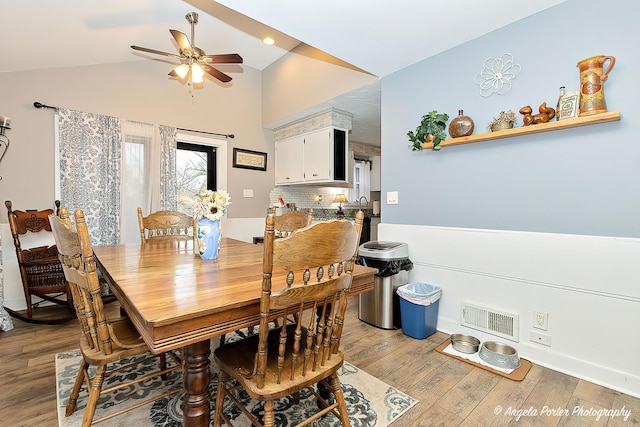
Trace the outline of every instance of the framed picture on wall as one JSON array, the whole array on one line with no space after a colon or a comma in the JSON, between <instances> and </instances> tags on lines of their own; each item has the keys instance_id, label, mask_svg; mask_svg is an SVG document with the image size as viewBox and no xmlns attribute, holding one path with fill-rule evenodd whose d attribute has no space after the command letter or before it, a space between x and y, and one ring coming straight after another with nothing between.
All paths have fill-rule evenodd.
<instances>
[{"instance_id":1,"label":"framed picture on wall","mask_svg":"<svg viewBox=\"0 0 640 427\"><path fill-rule=\"evenodd\" d=\"M267 170L267 153L237 148L233 148L233 167L237 168L241 168L265 171Z\"/></svg>"}]
</instances>

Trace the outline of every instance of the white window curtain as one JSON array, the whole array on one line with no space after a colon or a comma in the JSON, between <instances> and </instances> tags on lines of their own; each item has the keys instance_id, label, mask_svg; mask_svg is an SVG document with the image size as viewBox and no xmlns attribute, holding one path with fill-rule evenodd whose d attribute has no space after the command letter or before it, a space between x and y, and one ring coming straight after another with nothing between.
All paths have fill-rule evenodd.
<instances>
[{"instance_id":1,"label":"white window curtain","mask_svg":"<svg viewBox=\"0 0 640 427\"><path fill-rule=\"evenodd\" d=\"M145 216L152 212L165 209L176 210L176 170L175 166L176 152L176 129L168 126L157 126L145 123L130 121L123 121L124 154L122 170L123 184L121 204L121 243L133 243L139 241L139 232L137 216L137 207L141 208Z\"/></svg>"},{"instance_id":2,"label":"white window curtain","mask_svg":"<svg viewBox=\"0 0 640 427\"><path fill-rule=\"evenodd\" d=\"M139 232L137 220L137 207L141 207L144 214L163 209L176 209L176 179L175 174L176 128L160 126L69 110L60 110L57 131L60 161L60 196L63 206L71 209L80 208L86 213L93 244L107 244L139 242ZM113 153L109 157L104 153Z\"/></svg>"}]
</instances>

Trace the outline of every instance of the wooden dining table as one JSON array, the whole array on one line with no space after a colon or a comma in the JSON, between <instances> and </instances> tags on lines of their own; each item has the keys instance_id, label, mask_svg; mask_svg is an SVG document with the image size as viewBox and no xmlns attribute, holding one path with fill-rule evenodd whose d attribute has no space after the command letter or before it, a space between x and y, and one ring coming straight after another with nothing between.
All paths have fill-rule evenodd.
<instances>
[{"instance_id":1,"label":"wooden dining table","mask_svg":"<svg viewBox=\"0 0 640 427\"><path fill-rule=\"evenodd\" d=\"M183 383L185 390L183 420L185 426L209 427L210 417L209 385L210 381L210 339L243 328L259 324L259 308L262 280L263 245L256 245L228 238L222 238L219 256L214 260L203 260L193 254L193 240L148 242L141 244L98 245L93 248L99 268L114 294L152 352L158 354L169 350L184 349ZM356 295L373 289L376 269L356 264L349 295ZM284 271L281 278L274 272L273 283L284 283Z\"/></svg>"}]
</instances>

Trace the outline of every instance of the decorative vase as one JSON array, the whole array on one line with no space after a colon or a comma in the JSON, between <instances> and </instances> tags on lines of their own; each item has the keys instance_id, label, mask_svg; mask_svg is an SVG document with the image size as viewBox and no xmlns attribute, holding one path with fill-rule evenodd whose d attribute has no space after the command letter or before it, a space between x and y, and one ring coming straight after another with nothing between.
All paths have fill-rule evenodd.
<instances>
[{"instance_id":1,"label":"decorative vase","mask_svg":"<svg viewBox=\"0 0 640 427\"><path fill-rule=\"evenodd\" d=\"M453 138L468 136L472 134L474 130L474 122L471 117L467 116L463 114L463 110L458 110L458 117L454 118L450 123L448 128L450 136Z\"/></svg>"},{"instance_id":2,"label":"decorative vase","mask_svg":"<svg viewBox=\"0 0 640 427\"><path fill-rule=\"evenodd\" d=\"M577 65L580 72L580 90L579 115L584 116L607 112L607 109L604 96L603 85L608 78L608 74L615 64L615 57L599 55L579 61ZM608 60L608 67L604 70L604 65Z\"/></svg>"},{"instance_id":3,"label":"decorative vase","mask_svg":"<svg viewBox=\"0 0 640 427\"><path fill-rule=\"evenodd\" d=\"M213 221L206 218L202 218L197 221L197 233L196 242L198 249L199 256L204 260L210 260L217 259L220 246L221 233L219 220Z\"/></svg>"}]
</instances>

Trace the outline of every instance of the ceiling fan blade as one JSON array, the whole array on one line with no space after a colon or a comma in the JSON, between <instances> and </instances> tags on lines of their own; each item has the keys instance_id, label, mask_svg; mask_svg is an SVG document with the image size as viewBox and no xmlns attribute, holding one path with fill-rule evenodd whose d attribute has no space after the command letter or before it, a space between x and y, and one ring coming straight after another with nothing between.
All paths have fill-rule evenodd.
<instances>
[{"instance_id":1,"label":"ceiling fan blade","mask_svg":"<svg viewBox=\"0 0 640 427\"><path fill-rule=\"evenodd\" d=\"M215 55L204 55L200 58L208 63L243 63L243 59L240 55L236 54L219 54Z\"/></svg>"},{"instance_id":2,"label":"ceiling fan blade","mask_svg":"<svg viewBox=\"0 0 640 427\"><path fill-rule=\"evenodd\" d=\"M202 64L203 69L210 75L225 83L231 81L232 79L231 77L212 67L208 65L204 64Z\"/></svg>"},{"instance_id":3,"label":"ceiling fan blade","mask_svg":"<svg viewBox=\"0 0 640 427\"><path fill-rule=\"evenodd\" d=\"M182 59L182 57L176 54L169 53L152 49L131 45L130 47L135 50L141 51L154 54L166 56L178 59Z\"/></svg>"},{"instance_id":4,"label":"ceiling fan blade","mask_svg":"<svg viewBox=\"0 0 640 427\"><path fill-rule=\"evenodd\" d=\"M182 53L187 56L193 56L193 49L186 35L179 31L171 29L170 32L176 41Z\"/></svg>"}]
</instances>

